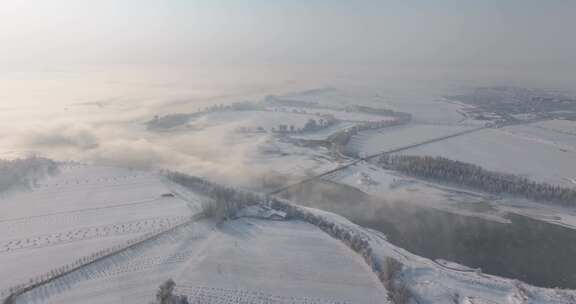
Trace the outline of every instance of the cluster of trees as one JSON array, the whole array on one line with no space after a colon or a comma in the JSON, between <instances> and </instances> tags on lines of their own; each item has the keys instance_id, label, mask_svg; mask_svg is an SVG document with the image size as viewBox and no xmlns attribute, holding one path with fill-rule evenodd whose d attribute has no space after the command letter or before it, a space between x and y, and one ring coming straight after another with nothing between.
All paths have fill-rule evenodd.
<instances>
[{"instance_id":1,"label":"cluster of trees","mask_svg":"<svg viewBox=\"0 0 576 304\"><path fill-rule=\"evenodd\" d=\"M198 111L193 113L179 113L160 116L156 115L153 119L145 123L147 126L148 130L162 130L174 128L185 124L194 119L211 112L234 111L239 111L262 110L262 106L256 103L245 101L247 102L238 102L226 105L220 104L198 109Z\"/></svg>"},{"instance_id":2,"label":"cluster of trees","mask_svg":"<svg viewBox=\"0 0 576 304\"><path fill-rule=\"evenodd\" d=\"M321 119L317 120L312 118L310 118L302 128L298 128L293 125L279 124L278 129L272 128L272 132L277 133L293 133L310 132L317 131L335 124L338 120L328 117L325 119Z\"/></svg>"},{"instance_id":3,"label":"cluster of trees","mask_svg":"<svg viewBox=\"0 0 576 304\"><path fill-rule=\"evenodd\" d=\"M162 284L161 284L156 294L156 301L149 303L152 304L189 304L188 298L183 295L174 295L174 291L176 284L171 278Z\"/></svg>"},{"instance_id":4,"label":"cluster of trees","mask_svg":"<svg viewBox=\"0 0 576 304\"><path fill-rule=\"evenodd\" d=\"M278 127L272 127L269 132L280 134L292 134L306 132L311 132L320 130L324 128L330 127L339 121L331 115L321 115L323 118L317 120L311 117L302 128L297 127L291 124L279 124ZM247 127L240 127L236 130L239 132L249 133L253 132L266 133L267 131L264 127L258 126L255 130Z\"/></svg>"},{"instance_id":5,"label":"cluster of trees","mask_svg":"<svg viewBox=\"0 0 576 304\"><path fill-rule=\"evenodd\" d=\"M366 106L354 105L355 106L350 106L345 108L346 111L353 112L357 112L370 114L377 115L387 116L399 118L400 119L409 121L412 117L410 113L398 112L390 109L380 108L374 108Z\"/></svg>"},{"instance_id":6,"label":"cluster of trees","mask_svg":"<svg viewBox=\"0 0 576 304\"><path fill-rule=\"evenodd\" d=\"M168 171L164 171L163 175L172 181L192 190L203 194L211 199L203 203L202 210L205 217L216 219L218 221L223 221L232 218L237 211L245 207L258 204L264 202L265 198L259 194L246 191L241 191L233 188L220 185L201 178L177 172Z\"/></svg>"},{"instance_id":7,"label":"cluster of trees","mask_svg":"<svg viewBox=\"0 0 576 304\"><path fill-rule=\"evenodd\" d=\"M363 257L364 261L368 264L388 291L389 296L393 303L398 304L404 304L409 303L413 297L409 289L400 278L404 264L392 257L388 257L382 258L375 254L370 242L371 237L360 230L348 227L321 215L315 213L307 209L278 198L271 198L269 202L272 208L285 212L287 217L296 218L316 226L334 238L341 241L354 251Z\"/></svg>"},{"instance_id":8,"label":"cluster of trees","mask_svg":"<svg viewBox=\"0 0 576 304\"><path fill-rule=\"evenodd\" d=\"M320 130L321 129L326 128L336 123L338 121L332 116L325 116L325 119L320 119L318 122L314 119L309 119L302 129L303 132L307 132Z\"/></svg>"},{"instance_id":9,"label":"cluster of trees","mask_svg":"<svg viewBox=\"0 0 576 304\"><path fill-rule=\"evenodd\" d=\"M198 115L196 113L192 114L182 113L175 114L169 114L164 116L160 116L156 115L152 120L146 123L148 130L160 130L173 128L185 124L193 118Z\"/></svg>"},{"instance_id":10,"label":"cluster of trees","mask_svg":"<svg viewBox=\"0 0 576 304\"><path fill-rule=\"evenodd\" d=\"M36 184L37 180L46 176L55 174L58 170L58 166L57 163L51 160L44 158L34 156L28 158L12 160L0 160L0 192L6 191L18 187L29 188L35 184Z\"/></svg>"},{"instance_id":11,"label":"cluster of trees","mask_svg":"<svg viewBox=\"0 0 576 304\"><path fill-rule=\"evenodd\" d=\"M383 155L379 160L379 164L387 168L418 176L420 177L455 183L465 186L475 188L487 192L495 194L505 194L516 195L538 201L553 203L569 206L576 206L576 190L549 184L536 182L520 176L492 171L487 170L479 166L472 164L448 159L443 157L421 156L391 155Z\"/></svg>"},{"instance_id":12,"label":"cluster of trees","mask_svg":"<svg viewBox=\"0 0 576 304\"><path fill-rule=\"evenodd\" d=\"M244 102L236 102L229 104L226 105L222 104L214 105L207 107L202 110L199 111L199 113L215 112L224 111L243 111L262 110L263 108L261 105L256 103L247 101L242 101Z\"/></svg>"}]
</instances>

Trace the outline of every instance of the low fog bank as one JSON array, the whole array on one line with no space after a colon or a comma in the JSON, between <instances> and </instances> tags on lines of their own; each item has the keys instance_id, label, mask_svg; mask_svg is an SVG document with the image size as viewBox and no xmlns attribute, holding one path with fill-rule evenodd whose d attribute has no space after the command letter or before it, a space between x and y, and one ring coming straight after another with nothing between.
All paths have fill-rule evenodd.
<instances>
[{"instance_id":1,"label":"low fog bank","mask_svg":"<svg viewBox=\"0 0 576 304\"><path fill-rule=\"evenodd\" d=\"M241 121L225 122L198 132L186 132L154 133L146 130L145 123L157 115L194 112L203 107L247 100L258 100L269 94L287 92L303 86L303 82L311 84L306 77L293 81L298 69L280 73L261 66L246 67L196 66L179 67L175 66L80 67L74 66L32 71L4 71L0 73L0 89L4 100L0 105L0 158L10 159L32 155L39 155L61 161L75 161L92 164L110 165L142 169L172 169L213 178L223 182L247 183L265 169L256 169L253 159L260 145L267 140L266 135L244 139L234 135Z\"/></svg>"},{"instance_id":2,"label":"low fog bank","mask_svg":"<svg viewBox=\"0 0 576 304\"><path fill-rule=\"evenodd\" d=\"M40 127L30 127L5 137L4 143L8 143L16 151L15 156L34 154L60 161L75 161L90 164L107 165L140 169L172 169L212 178L223 182L246 183L260 173L253 167L252 159L258 152L259 145L267 139L263 136L244 141L234 136L234 131L237 127L236 123L226 124L211 128L205 132L177 133L148 133L143 125L117 124L95 124L79 123L62 123L46 124Z\"/></svg>"},{"instance_id":3,"label":"low fog bank","mask_svg":"<svg viewBox=\"0 0 576 304\"><path fill-rule=\"evenodd\" d=\"M382 100L393 100L399 96L417 100L433 100L439 96L476 85L505 84L551 85L538 80L532 72L518 78L509 71L480 68L476 70L395 66L372 67L353 65L256 65L252 66L209 66L101 67L97 68L79 67L62 67L33 72L0 72L3 102L0 106L0 158L10 158L31 154L35 154L62 161L72 161L146 169L173 169L230 183L248 185L269 174L271 168L258 160L259 151L270 139L265 135L243 138L235 133L241 121L225 122L198 132L153 133L146 130L144 123L157 115L193 112L210 105L259 100L269 94L280 95L284 93L327 87L346 88L383 96ZM365 101L358 97L353 103L361 104Z\"/></svg>"}]
</instances>

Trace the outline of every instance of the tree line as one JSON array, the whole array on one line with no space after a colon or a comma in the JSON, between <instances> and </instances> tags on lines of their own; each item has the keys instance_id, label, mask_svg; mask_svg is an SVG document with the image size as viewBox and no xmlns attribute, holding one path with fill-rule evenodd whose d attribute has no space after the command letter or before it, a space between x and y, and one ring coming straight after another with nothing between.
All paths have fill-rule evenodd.
<instances>
[{"instance_id":1,"label":"tree line","mask_svg":"<svg viewBox=\"0 0 576 304\"><path fill-rule=\"evenodd\" d=\"M245 207L258 204L265 200L263 195L247 191L241 191L234 188L217 184L202 178L177 172L167 171L163 171L162 174L171 181L204 195L211 200L203 202L202 213L204 217L215 219L218 223L234 217L237 211Z\"/></svg>"},{"instance_id":2,"label":"tree line","mask_svg":"<svg viewBox=\"0 0 576 304\"><path fill-rule=\"evenodd\" d=\"M516 175L487 170L477 165L449 159L443 157L421 156L397 155L384 155L379 158L378 163L383 167L416 176L454 183L494 194L507 194L521 196L532 200L568 206L576 206L576 189L568 188L541 182L532 181L524 177Z\"/></svg>"},{"instance_id":3,"label":"tree line","mask_svg":"<svg viewBox=\"0 0 576 304\"><path fill-rule=\"evenodd\" d=\"M317 227L334 238L342 242L362 257L389 292L390 299L396 304L402 304L409 303L412 296L411 292L401 279L403 264L392 256L383 257L375 253L371 241L371 236L358 229L341 222L335 221L329 217L322 216L320 212L315 212L309 209L279 198L220 185L202 178L177 172L164 171L163 175L173 182L205 195L214 199L218 207L224 205L228 216L242 207L257 204L264 204L269 206L273 209L285 212L288 219L298 219L309 223Z\"/></svg>"},{"instance_id":4,"label":"tree line","mask_svg":"<svg viewBox=\"0 0 576 304\"><path fill-rule=\"evenodd\" d=\"M0 192L14 189L19 187L26 188L30 188L36 184L38 180L46 176L57 173L58 169L57 163L49 159L33 156L24 159L6 160L0 160Z\"/></svg>"}]
</instances>

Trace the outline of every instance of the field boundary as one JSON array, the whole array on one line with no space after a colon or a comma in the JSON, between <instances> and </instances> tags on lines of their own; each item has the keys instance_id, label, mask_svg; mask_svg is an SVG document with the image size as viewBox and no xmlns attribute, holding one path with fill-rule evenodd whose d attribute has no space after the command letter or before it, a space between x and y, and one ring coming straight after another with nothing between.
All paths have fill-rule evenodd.
<instances>
[{"instance_id":1,"label":"field boundary","mask_svg":"<svg viewBox=\"0 0 576 304\"><path fill-rule=\"evenodd\" d=\"M106 250L100 251L92 258L85 262L66 270L65 270L58 274L50 276L48 272L47 278L27 285L14 287L16 291L11 291L7 298L2 301L3 304L12 304L16 303L17 298L25 293L52 282L69 274L106 259L126 251L170 233L199 219L204 215L198 213L193 215L189 218L174 225L167 229L156 232L149 233L137 238L130 240L125 244L123 244L116 248L113 247ZM73 265L85 258L81 258L76 261L64 266Z\"/></svg>"}]
</instances>

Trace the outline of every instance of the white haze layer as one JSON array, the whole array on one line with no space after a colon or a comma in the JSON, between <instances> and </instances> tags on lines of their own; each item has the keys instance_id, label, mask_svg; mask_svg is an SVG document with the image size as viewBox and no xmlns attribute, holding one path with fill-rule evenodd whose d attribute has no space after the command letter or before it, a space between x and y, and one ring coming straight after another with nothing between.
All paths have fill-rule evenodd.
<instances>
[{"instance_id":1,"label":"white haze layer","mask_svg":"<svg viewBox=\"0 0 576 304\"><path fill-rule=\"evenodd\" d=\"M431 101L452 89L475 84L537 84L538 79L514 81L501 71L478 71L474 83L463 81L466 72L458 71L417 70L402 66L373 67L345 65L183 65L145 66L141 65L117 66L53 66L42 69L15 69L0 71L0 158L20 157L33 153L59 160L143 168L167 168L238 181L259 174L255 165L266 170L266 164L254 164L259 144L267 140L266 136L244 139L232 135L242 121L223 123L202 132L154 133L146 131L144 123L157 115L194 112L206 106L250 100L260 100L268 94L278 94L314 88L343 86L385 94L415 94ZM361 104L364 100L358 99L354 103ZM395 98L384 95L384 99Z\"/></svg>"},{"instance_id":2,"label":"white haze layer","mask_svg":"<svg viewBox=\"0 0 576 304\"><path fill-rule=\"evenodd\" d=\"M0 74L0 158L12 158L35 154L59 160L143 168L167 168L194 172L200 175L235 178L239 176L256 173L248 168L259 144L267 138L262 137L245 140L231 135L241 122L222 123L203 132L157 133L147 131L144 123L157 115L176 113L190 113L207 106L249 100L259 100L268 94L286 92L310 85L324 85L314 81L296 68L289 69L277 67L276 71L265 66L240 67L160 66L134 67L110 67L98 68L77 66L65 68L36 71L5 71Z\"/></svg>"}]
</instances>

